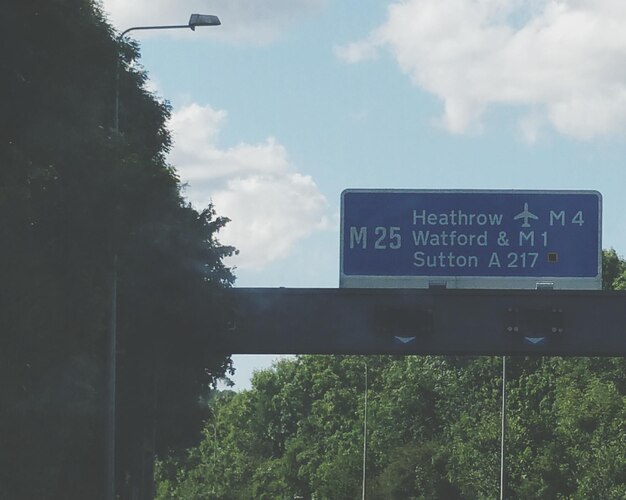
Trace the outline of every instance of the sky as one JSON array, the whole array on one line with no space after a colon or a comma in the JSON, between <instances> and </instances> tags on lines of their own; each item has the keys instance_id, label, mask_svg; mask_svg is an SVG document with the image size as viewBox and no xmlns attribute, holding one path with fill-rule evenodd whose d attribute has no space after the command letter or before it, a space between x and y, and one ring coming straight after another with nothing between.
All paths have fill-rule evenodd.
<instances>
[{"instance_id":1,"label":"sky","mask_svg":"<svg viewBox=\"0 0 626 500\"><path fill-rule=\"evenodd\" d=\"M238 247L239 255L227 261L235 270L239 287L338 287L340 194L346 188L599 190L603 197L602 246L626 255L626 225L622 221L626 180L626 5L622 0L263 0L104 0L101 4L118 33L131 26L186 24L191 13L214 14L222 20L222 26L129 33L141 45L141 64L149 76L149 86L159 98L171 102L173 113L169 125L175 143L168 158L186 185L185 196L199 209L212 202L219 214L232 220L219 235L220 242ZM272 356L234 356L236 390L248 388L251 371L269 366Z\"/></svg>"}]
</instances>

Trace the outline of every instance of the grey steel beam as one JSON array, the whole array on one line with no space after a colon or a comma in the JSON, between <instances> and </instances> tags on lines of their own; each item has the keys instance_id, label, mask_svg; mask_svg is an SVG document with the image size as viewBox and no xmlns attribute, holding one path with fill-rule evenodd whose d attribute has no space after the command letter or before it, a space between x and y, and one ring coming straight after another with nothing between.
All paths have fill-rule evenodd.
<instances>
[{"instance_id":1,"label":"grey steel beam","mask_svg":"<svg viewBox=\"0 0 626 500\"><path fill-rule=\"evenodd\" d=\"M239 288L228 290L234 319L225 338L227 351L238 354L382 354L466 355L626 356L626 292L545 290L484 290L332 289Z\"/></svg>"}]
</instances>

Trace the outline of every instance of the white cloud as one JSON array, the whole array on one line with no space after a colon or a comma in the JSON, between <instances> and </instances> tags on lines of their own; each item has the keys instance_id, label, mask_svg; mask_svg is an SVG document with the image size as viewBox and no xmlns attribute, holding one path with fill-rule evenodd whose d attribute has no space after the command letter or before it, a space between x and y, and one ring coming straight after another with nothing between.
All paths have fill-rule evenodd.
<instances>
[{"instance_id":1,"label":"white cloud","mask_svg":"<svg viewBox=\"0 0 626 500\"><path fill-rule=\"evenodd\" d=\"M348 63L354 63L366 60L372 60L377 58L378 52L376 49L375 45L366 40L362 40L360 41L352 42L342 46L335 46L333 50L336 56L340 59Z\"/></svg>"},{"instance_id":2,"label":"white cloud","mask_svg":"<svg viewBox=\"0 0 626 500\"><path fill-rule=\"evenodd\" d=\"M336 50L337 56L350 63L370 58L381 48L389 50L402 70L409 75L414 84L438 96L444 104L442 122L450 132L459 133L480 129L482 115L489 106L505 104L528 110L530 116L520 119L520 130L526 140L534 141L538 132L537 124L544 120L562 134L582 139L626 132L626 45L626 2L619 0L405 0L390 4L386 21L366 38Z\"/></svg>"},{"instance_id":3,"label":"white cloud","mask_svg":"<svg viewBox=\"0 0 626 500\"><path fill-rule=\"evenodd\" d=\"M226 116L226 112L193 103L174 112L169 125L172 132L174 147L169 159L178 170L182 181L188 183L186 195L199 208L213 201L218 213L232 220L219 235L222 242L236 246L241 251L232 264L242 268L260 269L272 262L287 256L297 241L329 226L326 200L311 177L300 173L290 164L286 149L271 138L260 144L240 143L224 150L218 146L219 128Z\"/></svg>"},{"instance_id":4,"label":"white cloud","mask_svg":"<svg viewBox=\"0 0 626 500\"><path fill-rule=\"evenodd\" d=\"M227 188L216 192L213 199L219 212L227 215L233 220L223 231L223 241L231 241L240 251L241 259L238 266L259 269L269 263L287 256L297 240L308 236L314 232L328 227L328 221L325 215L327 204L326 200L320 193L311 177L294 172L271 176L254 175L229 181Z\"/></svg>"},{"instance_id":5,"label":"white cloud","mask_svg":"<svg viewBox=\"0 0 626 500\"><path fill-rule=\"evenodd\" d=\"M216 0L187 0L183 3L170 0L102 0L103 7L115 27L120 30L139 25L186 24L191 13L211 14L218 15L222 23L221 27L198 28L195 36L204 35L235 42L262 44L270 43L283 31L302 18L319 12L326 4L328 0L266 0L262 2L255 0L229 0L225 2ZM181 30L146 33L146 36L163 35L181 36Z\"/></svg>"}]
</instances>

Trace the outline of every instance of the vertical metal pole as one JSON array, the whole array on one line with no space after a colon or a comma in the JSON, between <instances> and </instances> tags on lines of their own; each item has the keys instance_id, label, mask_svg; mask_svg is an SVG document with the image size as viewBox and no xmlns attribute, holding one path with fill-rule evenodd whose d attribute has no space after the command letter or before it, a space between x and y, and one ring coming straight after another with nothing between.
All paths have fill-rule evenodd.
<instances>
[{"instance_id":1,"label":"vertical metal pole","mask_svg":"<svg viewBox=\"0 0 626 500\"><path fill-rule=\"evenodd\" d=\"M120 59L121 55L118 53L116 67L115 93L114 112L113 123L114 131L119 133L119 91L120 82L119 84L120 76ZM121 42L121 36L117 40L118 46L118 50L119 52L119 45Z\"/></svg>"},{"instance_id":2,"label":"vertical metal pole","mask_svg":"<svg viewBox=\"0 0 626 500\"><path fill-rule=\"evenodd\" d=\"M105 500L115 500L115 451L116 429L115 421L116 413L116 369L117 305L117 255L112 230L111 235L111 248L114 253L111 275L111 290L110 321L108 339L108 350L107 377L108 381L106 426L105 435L105 483ZM117 38L117 50L115 82L115 92L113 126L115 132L119 135L119 106L120 56L120 44L124 33ZM115 212L112 217L115 219Z\"/></svg>"},{"instance_id":3,"label":"vertical metal pole","mask_svg":"<svg viewBox=\"0 0 626 500\"><path fill-rule=\"evenodd\" d=\"M362 469L363 473L362 478L362 500L365 500L366 496L366 467L367 445L367 426L368 404L368 367L366 361L365 368L365 384L364 407L364 426L363 449L363 465Z\"/></svg>"},{"instance_id":4,"label":"vertical metal pole","mask_svg":"<svg viewBox=\"0 0 626 500\"><path fill-rule=\"evenodd\" d=\"M105 500L114 500L115 496L115 436L116 432L115 427L116 405L116 335L117 313L117 255L115 254L113 258L113 265L111 283L111 295L110 320L107 350L108 358L108 371L107 375L108 381L107 403L105 457Z\"/></svg>"},{"instance_id":5,"label":"vertical metal pole","mask_svg":"<svg viewBox=\"0 0 626 500\"><path fill-rule=\"evenodd\" d=\"M505 447L506 425L506 356L502 356L502 398L501 421L501 434L500 467L500 500L504 500L505 478Z\"/></svg>"}]
</instances>

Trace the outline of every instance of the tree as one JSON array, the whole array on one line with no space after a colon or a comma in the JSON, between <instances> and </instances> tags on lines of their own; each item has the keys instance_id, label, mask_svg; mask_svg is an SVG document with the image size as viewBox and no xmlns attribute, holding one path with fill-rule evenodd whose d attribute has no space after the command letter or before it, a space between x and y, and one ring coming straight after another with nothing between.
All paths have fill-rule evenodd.
<instances>
[{"instance_id":1,"label":"tree","mask_svg":"<svg viewBox=\"0 0 626 500\"><path fill-rule=\"evenodd\" d=\"M620 258L615 250L611 248L608 250L603 250L602 259L602 273L603 289L608 290L614 289L616 290L625 289L624 285L626 282L626 262Z\"/></svg>"},{"instance_id":2,"label":"tree","mask_svg":"<svg viewBox=\"0 0 626 500\"><path fill-rule=\"evenodd\" d=\"M140 56L137 45L129 42L119 47L112 29L93 0L29 1L4 6L0 39L5 50L0 87L5 99L0 125L0 278L3 284L0 294L0 496L8 498L97 498L102 493L105 354L113 255L118 255L119 294L118 465L119 490L125 494L137 487L147 497L152 484L148 454L184 448L197 441L206 411L199 402L213 381L231 366L220 340L228 309L219 291L233 283L234 276L221 260L235 250L219 244L215 235L228 220L217 216L211 206L199 213L183 200L176 172L164 159L171 144L166 124L170 109L144 89L145 74L129 64ZM116 61L120 52L124 55L121 74L121 134L111 129Z\"/></svg>"}]
</instances>

